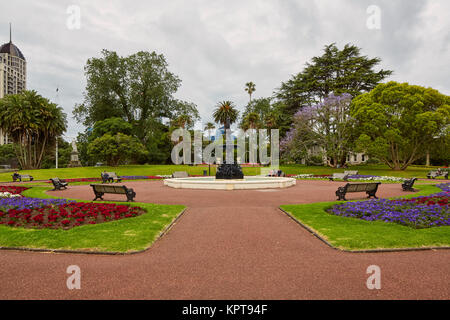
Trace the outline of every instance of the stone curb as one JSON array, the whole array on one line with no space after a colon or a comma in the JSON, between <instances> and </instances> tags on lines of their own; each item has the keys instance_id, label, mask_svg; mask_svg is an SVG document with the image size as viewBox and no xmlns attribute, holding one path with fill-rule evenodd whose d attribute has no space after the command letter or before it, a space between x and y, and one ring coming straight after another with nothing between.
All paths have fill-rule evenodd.
<instances>
[{"instance_id":1,"label":"stone curb","mask_svg":"<svg viewBox=\"0 0 450 320\"><path fill-rule=\"evenodd\" d=\"M414 248L416 247L410 248L397 248L377 249L355 250L342 249L334 246L318 234L312 229L297 219L292 215L288 212L279 207L280 212L281 211L317 238L331 248L342 252L353 253L375 253L398 252L416 251L435 250L446 250L450 249L450 247L426 247L420 248L422 247Z\"/></svg>"},{"instance_id":2,"label":"stone curb","mask_svg":"<svg viewBox=\"0 0 450 320\"><path fill-rule=\"evenodd\" d=\"M158 236L149 247L142 250L129 252L120 252L110 251L112 252L104 251L94 251L76 250L54 249L33 248L19 247L0 247L0 250L8 251L26 251L31 252L50 253L73 254L101 255L109 255L124 256L137 254L142 253L147 251L160 239L166 234L167 234L172 227L181 217L187 210L185 207L177 216L164 230L160 232Z\"/></svg>"}]
</instances>

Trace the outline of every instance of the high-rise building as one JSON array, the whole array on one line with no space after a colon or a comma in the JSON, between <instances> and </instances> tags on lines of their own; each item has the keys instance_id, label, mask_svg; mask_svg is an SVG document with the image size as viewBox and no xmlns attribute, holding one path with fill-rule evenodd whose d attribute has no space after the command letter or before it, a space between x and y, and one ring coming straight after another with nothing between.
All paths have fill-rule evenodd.
<instances>
[{"instance_id":1,"label":"high-rise building","mask_svg":"<svg viewBox=\"0 0 450 320\"><path fill-rule=\"evenodd\" d=\"M12 43L11 30L11 25L10 28L10 42L3 44L0 48L0 98L10 94L17 94L26 89L26 60L19 48ZM7 136L0 130L0 145L2 145L10 142Z\"/></svg>"}]
</instances>

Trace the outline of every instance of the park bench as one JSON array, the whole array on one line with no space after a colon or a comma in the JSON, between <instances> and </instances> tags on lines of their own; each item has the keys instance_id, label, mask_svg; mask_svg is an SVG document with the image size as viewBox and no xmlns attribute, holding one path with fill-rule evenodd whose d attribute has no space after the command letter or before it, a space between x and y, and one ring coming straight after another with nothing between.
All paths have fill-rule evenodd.
<instances>
[{"instance_id":1,"label":"park bench","mask_svg":"<svg viewBox=\"0 0 450 320\"><path fill-rule=\"evenodd\" d=\"M53 191L65 189L67 189L68 183L64 180L60 179L56 177L55 178L51 178L50 180L52 183L54 187Z\"/></svg>"},{"instance_id":2,"label":"park bench","mask_svg":"<svg viewBox=\"0 0 450 320\"><path fill-rule=\"evenodd\" d=\"M21 175L16 173L12 175L13 182L16 182L18 179L21 183L23 179L29 179L29 181L33 181L34 178L30 175Z\"/></svg>"},{"instance_id":3,"label":"park bench","mask_svg":"<svg viewBox=\"0 0 450 320\"><path fill-rule=\"evenodd\" d=\"M344 171L344 174L351 175L358 175L358 171L356 170L352 171Z\"/></svg>"},{"instance_id":4,"label":"park bench","mask_svg":"<svg viewBox=\"0 0 450 320\"><path fill-rule=\"evenodd\" d=\"M415 191L413 187L414 183L417 179L417 178L406 179L402 184L402 187L403 191Z\"/></svg>"},{"instance_id":5,"label":"park bench","mask_svg":"<svg viewBox=\"0 0 450 320\"><path fill-rule=\"evenodd\" d=\"M348 174L344 173L333 173L333 175L329 177L330 182L331 181L334 181L334 179L341 179L345 181L347 181L348 178Z\"/></svg>"},{"instance_id":6,"label":"park bench","mask_svg":"<svg viewBox=\"0 0 450 320\"><path fill-rule=\"evenodd\" d=\"M127 202L133 202L136 195L136 194L132 188L127 188L126 186L122 185L114 185L94 184L89 185L92 187L95 195L95 197L93 201L95 201L99 199L103 200L103 195L106 194L122 194L126 195L127 199Z\"/></svg>"},{"instance_id":7,"label":"park bench","mask_svg":"<svg viewBox=\"0 0 450 320\"><path fill-rule=\"evenodd\" d=\"M440 176L442 176L446 178L444 179L448 179L449 172L447 171L430 171L429 173L428 171L427 178L430 179L434 179Z\"/></svg>"},{"instance_id":8,"label":"park bench","mask_svg":"<svg viewBox=\"0 0 450 320\"><path fill-rule=\"evenodd\" d=\"M120 177L119 178L115 172L103 172L102 174L101 172L102 183L106 183L111 182L109 183L117 182L117 183L121 182L122 179Z\"/></svg>"},{"instance_id":9,"label":"park bench","mask_svg":"<svg viewBox=\"0 0 450 320\"><path fill-rule=\"evenodd\" d=\"M172 174L172 178L184 178L189 177L188 173L184 171L178 171L180 172L175 172Z\"/></svg>"},{"instance_id":10,"label":"park bench","mask_svg":"<svg viewBox=\"0 0 450 320\"><path fill-rule=\"evenodd\" d=\"M348 183L343 187L339 187L337 191L336 192L336 196L338 197L338 201L342 200L347 201L345 197L346 193L365 192L368 196L368 198L375 197L373 198L377 199L376 194L379 184L382 184L379 182L371 182L369 183Z\"/></svg>"},{"instance_id":11,"label":"park bench","mask_svg":"<svg viewBox=\"0 0 450 320\"><path fill-rule=\"evenodd\" d=\"M284 177L286 176L284 172L281 170L274 170L270 172L269 172L268 176L271 177Z\"/></svg>"}]
</instances>

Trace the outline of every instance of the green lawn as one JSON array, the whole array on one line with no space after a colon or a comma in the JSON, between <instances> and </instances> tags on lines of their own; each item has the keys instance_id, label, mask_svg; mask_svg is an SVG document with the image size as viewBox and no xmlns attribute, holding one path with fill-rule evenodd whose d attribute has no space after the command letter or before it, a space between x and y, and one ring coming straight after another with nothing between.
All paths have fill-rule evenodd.
<instances>
[{"instance_id":1,"label":"green lawn","mask_svg":"<svg viewBox=\"0 0 450 320\"><path fill-rule=\"evenodd\" d=\"M284 205L280 207L289 213L296 219L313 230L319 235L335 247L346 250L386 249L399 248L437 247L446 246L450 246L450 227L439 227L424 229L415 229L397 224L378 221L371 222L354 218L341 217L324 212L333 205L343 202L327 202L321 203L294 205ZM419 185L420 192L402 198L415 197L421 195L426 195L441 191L437 187L429 185Z\"/></svg>"},{"instance_id":2,"label":"green lawn","mask_svg":"<svg viewBox=\"0 0 450 320\"><path fill-rule=\"evenodd\" d=\"M184 210L185 206L175 205L162 205L142 203L134 203L132 204L146 209L147 213L138 217L125 219L96 225L89 225L77 227L69 230L32 229L16 228L4 226L0 226L0 247L18 247L52 249L74 250L130 253L143 250L149 247L158 237L163 230ZM24 195L30 197L49 198L52 197L44 193L50 188L38 187L34 187L25 191Z\"/></svg>"},{"instance_id":3,"label":"green lawn","mask_svg":"<svg viewBox=\"0 0 450 320\"><path fill-rule=\"evenodd\" d=\"M21 174L29 174L33 176L35 180L47 180L53 177L58 177L63 179L72 178L86 178L99 177L102 171L110 171L115 172L119 175L127 175L125 176L140 175L150 176L159 175L169 175L176 171L186 171L192 175L202 175L204 170L208 170L208 166L167 165L126 165L128 166L110 167L92 167L70 168L51 169L29 170L20 171ZM362 165L360 166L352 166L349 170L358 170L360 174L366 174L390 176L405 177L412 177L425 178L427 173L433 167L417 166L412 166L404 171L394 171L383 165ZM334 172L343 172L345 169L335 169L327 167L319 166L289 165L284 165L280 167L286 174L303 174L307 173L316 174L330 174ZM244 175L256 175L260 174L260 168L243 168ZM0 173L0 182L5 182L12 181L11 172L7 173ZM211 174L215 176L215 168L211 166Z\"/></svg>"}]
</instances>

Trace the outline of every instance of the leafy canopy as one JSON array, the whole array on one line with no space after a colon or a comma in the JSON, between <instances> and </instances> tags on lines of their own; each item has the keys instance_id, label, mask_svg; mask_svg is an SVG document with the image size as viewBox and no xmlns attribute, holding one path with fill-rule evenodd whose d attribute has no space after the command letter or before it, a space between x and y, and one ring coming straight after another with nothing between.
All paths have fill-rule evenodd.
<instances>
[{"instance_id":1,"label":"leafy canopy","mask_svg":"<svg viewBox=\"0 0 450 320\"><path fill-rule=\"evenodd\" d=\"M163 118L173 119L181 114L186 114L194 118L199 116L195 104L177 100L173 96L181 85L181 80L174 74L168 70L168 65L163 55L152 52L138 52L127 57L121 57L114 51L103 50L100 58L92 58L88 60L84 70L87 78L87 83L84 95L84 102L76 106L73 113L77 120L87 126L92 126L95 122L104 120L111 117L120 117L135 127L135 134L144 144L148 138L147 131L150 120L157 120L161 122Z\"/></svg>"},{"instance_id":2,"label":"leafy canopy","mask_svg":"<svg viewBox=\"0 0 450 320\"><path fill-rule=\"evenodd\" d=\"M48 146L54 144L57 137L65 132L67 125L66 115L60 107L41 96L35 91L23 91L22 93L13 95L8 95L0 100L0 127L13 141L16 148L15 152L21 168L26 169L36 169L40 168L44 154Z\"/></svg>"},{"instance_id":3,"label":"leafy canopy","mask_svg":"<svg viewBox=\"0 0 450 320\"><path fill-rule=\"evenodd\" d=\"M116 166L120 164L125 164L131 162L137 162L140 157L147 157L148 153L145 148L136 138L120 133L113 135L107 133L101 137L97 138L88 145L87 149L88 153L92 160L97 161L105 161L108 166Z\"/></svg>"},{"instance_id":4,"label":"leafy canopy","mask_svg":"<svg viewBox=\"0 0 450 320\"><path fill-rule=\"evenodd\" d=\"M321 102L326 97L332 93L338 95L344 93L348 93L353 97L371 90L379 83L388 76L392 74L392 71L386 70L375 71L374 69L382 60L378 58L370 58L361 55L360 48L353 45L347 44L340 51L334 43L329 45L325 46L323 55L312 58L312 61L307 63L305 69L287 81L282 83L280 88L274 93L277 98L285 103L287 112L292 115L298 111L301 107Z\"/></svg>"},{"instance_id":5,"label":"leafy canopy","mask_svg":"<svg viewBox=\"0 0 450 320\"><path fill-rule=\"evenodd\" d=\"M434 140L447 134L450 123L450 97L442 94L436 90L406 83L389 82L379 85L369 93L358 96L352 101L351 114L355 120L356 130L358 134L358 149L367 151L371 155L383 161L392 168L396 170L403 170L419 158L423 157L427 148Z\"/></svg>"}]
</instances>

